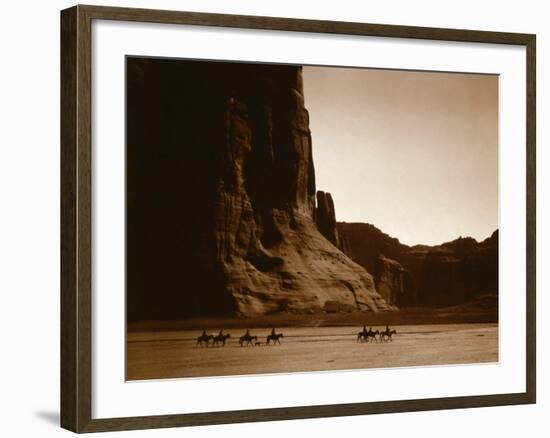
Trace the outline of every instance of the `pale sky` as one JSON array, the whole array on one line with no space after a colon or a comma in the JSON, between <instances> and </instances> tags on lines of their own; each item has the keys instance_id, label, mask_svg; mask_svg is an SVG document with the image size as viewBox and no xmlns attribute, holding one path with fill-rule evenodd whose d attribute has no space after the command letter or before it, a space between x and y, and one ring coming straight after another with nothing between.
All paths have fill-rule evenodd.
<instances>
[{"instance_id":1,"label":"pale sky","mask_svg":"<svg viewBox=\"0 0 550 438\"><path fill-rule=\"evenodd\" d=\"M498 77L493 75L459 74L323 67L304 67L304 86L305 104L310 116L317 189L333 194L338 221L371 223L406 244L438 244L463 236L470 236L482 241L498 228Z\"/></svg>"}]
</instances>

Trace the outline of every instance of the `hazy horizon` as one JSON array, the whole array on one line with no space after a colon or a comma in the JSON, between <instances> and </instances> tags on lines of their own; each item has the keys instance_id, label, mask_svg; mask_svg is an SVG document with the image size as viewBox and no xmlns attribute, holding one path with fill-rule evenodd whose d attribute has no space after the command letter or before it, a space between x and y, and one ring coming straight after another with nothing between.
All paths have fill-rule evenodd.
<instances>
[{"instance_id":1,"label":"hazy horizon","mask_svg":"<svg viewBox=\"0 0 550 438\"><path fill-rule=\"evenodd\" d=\"M337 220L343 222L368 222L405 244L439 244L466 235L480 241L490 236L498 227L498 76L488 75L324 67L304 67L304 86L305 104L310 116L317 189L333 194Z\"/></svg>"}]
</instances>

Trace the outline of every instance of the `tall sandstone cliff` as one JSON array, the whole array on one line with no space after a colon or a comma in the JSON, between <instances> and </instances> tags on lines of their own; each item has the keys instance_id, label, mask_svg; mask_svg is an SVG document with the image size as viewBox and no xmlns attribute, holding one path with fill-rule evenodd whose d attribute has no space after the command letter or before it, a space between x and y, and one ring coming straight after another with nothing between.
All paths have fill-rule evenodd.
<instances>
[{"instance_id":1,"label":"tall sandstone cliff","mask_svg":"<svg viewBox=\"0 0 550 438\"><path fill-rule=\"evenodd\" d=\"M246 316L278 312L343 311L380 311L392 309L376 290L372 276L335 246L337 240L323 237L316 224L330 214L330 204L325 196L316 212L316 188L308 114L304 104L301 68L290 66L189 62L129 58L128 64L128 174L127 178L128 244L128 316L131 320L221 315Z\"/></svg>"}]
</instances>

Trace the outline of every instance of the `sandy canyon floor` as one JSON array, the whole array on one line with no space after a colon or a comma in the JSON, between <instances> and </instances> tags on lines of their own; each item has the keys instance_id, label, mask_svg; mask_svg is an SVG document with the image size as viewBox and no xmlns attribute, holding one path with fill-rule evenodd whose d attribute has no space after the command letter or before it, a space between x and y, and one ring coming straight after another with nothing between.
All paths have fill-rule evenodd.
<instances>
[{"instance_id":1,"label":"sandy canyon floor","mask_svg":"<svg viewBox=\"0 0 550 438\"><path fill-rule=\"evenodd\" d=\"M398 331L391 342L357 343L357 333L362 327L351 326L331 327L287 327L276 330L284 334L280 345L266 346L266 337L271 331L266 328L251 330L251 335L258 335L259 346L239 347L238 339L246 330L238 329L225 329L231 336L224 347L197 347L196 342L201 330L145 331L129 331L127 341L127 379L132 380L272 373L376 368L498 362L498 325L493 323L471 323L467 324L436 324L391 326ZM217 334L213 329L209 333Z\"/></svg>"}]
</instances>

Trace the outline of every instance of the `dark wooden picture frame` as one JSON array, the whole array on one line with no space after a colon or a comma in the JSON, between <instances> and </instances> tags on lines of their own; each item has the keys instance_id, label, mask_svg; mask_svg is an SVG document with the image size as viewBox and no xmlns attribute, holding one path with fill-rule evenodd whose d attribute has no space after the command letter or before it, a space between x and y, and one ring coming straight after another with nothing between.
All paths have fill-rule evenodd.
<instances>
[{"instance_id":1,"label":"dark wooden picture frame","mask_svg":"<svg viewBox=\"0 0 550 438\"><path fill-rule=\"evenodd\" d=\"M536 399L536 221L536 166L535 143L536 79L535 75L536 37L531 34L510 33L309 20L104 7L79 5L61 12L61 426L75 432L90 432L261 421L343 416L535 403ZM92 216L91 212L92 170L91 141L91 26L93 20L111 20L305 32L500 44L525 46L526 50L526 148L527 174L526 297L526 391L521 393L327 405L120 418L92 419L92 297L91 278Z\"/></svg>"}]
</instances>

